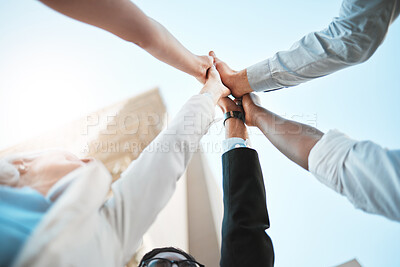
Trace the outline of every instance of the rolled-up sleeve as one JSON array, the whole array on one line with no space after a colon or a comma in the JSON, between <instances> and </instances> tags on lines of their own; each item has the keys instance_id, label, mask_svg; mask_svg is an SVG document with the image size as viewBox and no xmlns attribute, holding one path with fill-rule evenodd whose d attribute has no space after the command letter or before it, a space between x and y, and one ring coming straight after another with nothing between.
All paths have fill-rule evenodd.
<instances>
[{"instance_id":1,"label":"rolled-up sleeve","mask_svg":"<svg viewBox=\"0 0 400 267\"><path fill-rule=\"evenodd\" d=\"M247 74L249 83L254 91L269 91L297 85L315 78L324 76L349 66L366 61L376 50L383 41L389 26L396 18L400 11L399 0L344 0L338 17L334 18L327 28L318 32L313 32L308 34L294 44L289 50L277 52L274 56L268 59L247 68Z\"/></svg>"},{"instance_id":2,"label":"rolled-up sleeve","mask_svg":"<svg viewBox=\"0 0 400 267\"><path fill-rule=\"evenodd\" d=\"M309 155L309 168L311 173L321 182L342 195L346 196L355 207L370 213L382 215L393 220L400 221L400 150L388 150L370 141L357 141L350 138L336 130L331 130L323 136L319 142L314 146Z\"/></svg>"}]
</instances>

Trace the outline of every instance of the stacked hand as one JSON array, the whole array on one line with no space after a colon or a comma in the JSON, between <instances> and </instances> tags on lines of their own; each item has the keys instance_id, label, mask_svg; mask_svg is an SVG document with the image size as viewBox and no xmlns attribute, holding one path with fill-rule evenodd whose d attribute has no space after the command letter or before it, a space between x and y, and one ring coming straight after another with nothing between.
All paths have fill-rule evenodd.
<instances>
[{"instance_id":1,"label":"stacked hand","mask_svg":"<svg viewBox=\"0 0 400 267\"><path fill-rule=\"evenodd\" d=\"M262 113L263 108L262 108L260 99L256 94L252 93L248 93L242 97L242 104L245 114L245 121L248 126L258 126L256 121L259 116L258 115L258 114Z\"/></svg>"},{"instance_id":2,"label":"stacked hand","mask_svg":"<svg viewBox=\"0 0 400 267\"><path fill-rule=\"evenodd\" d=\"M207 78L205 84L200 93L209 93L212 97L215 105L216 104L217 104L222 97L225 97L232 93L231 92L222 82L219 74L214 65L212 65L212 67L208 69Z\"/></svg>"},{"instance_id":3,"label":"stacked hand","mask_svg":"<svg viewBox=\"0 0 400 267\"><path fill-rule=\"evenodd\" d=\"M221 109L223 113L226 113L232 111L239 111L243 112L243 108L237 103L241 100L232 100L232 99L228 97L224 97L219 100L218 105Z\"/></svg>"},{"instance_id":4,"label":"stacked hand","mask_svg":"<svg viewBox=\"0 0 400 267\"><path fill-rule=\"evenodd\" d=\"M198 62L197 65L199 67L197 71L194 75L198 81L204 84L207 82L207 75L208 69L212 67L214 62L213 63L214 60L212 56L210 55L211 56L204 55L206 56L196 56Z\"/></svg>"},{"instance_id":5,"label":"stacked hand","mask_svg":"<svg viewBox=\"0 0 400 267\"><path fill-rule=\"evenodd\" d=\"M214 65L210 68L208 70L206 81L201 93L210 93L215 103L217 102L223 113L231 111L241 111L245 113L245 121L248 126L256 126L256 122L257 114L262 111L261 103L259 97L253 93L249 93L251 89L249 85L250 90L240 82L240 72L234 71L228 67L228 65L217 58L214 52L209 53L214 59ZM233 100L228 97L226 97L231 94L237 98ZM241 105L237 105L240 103L241 101ZM246 81L247 83L247 76Z\"/></svg>"},{"instance_id":6,"label":"stacked hand","mask_svg":"<svg viewBox=\"0 0 400 267\"><path fill-rule=\"evenodd\" d=\"M221 77L222 81L231 91L233 96L238 98L248 93L253 92L248 81L246 69L239 71L235 71L230 68L226 63L217 58L215 53L212 51L208 54L214 58L214 63Z\"/></svg>"},{"instance_id":7,"label":"stacked hand","mask_svg":"<svg viewBox=\"0 0 400 267\"><path fill-rule=\"evenodd\" d=\"M233 100L228 97L223 97L219 100L218 104L224 114L231 111L240 111L244 112L245 116L245 121L246 125L251 126L257 126L256 121L259 113L262 112L262 108L260 100L258 96L253 93L251 93L244 95L241 100L237 98ZM241 102L241 106L237 104Z\"/></svg>"}]
</instances>

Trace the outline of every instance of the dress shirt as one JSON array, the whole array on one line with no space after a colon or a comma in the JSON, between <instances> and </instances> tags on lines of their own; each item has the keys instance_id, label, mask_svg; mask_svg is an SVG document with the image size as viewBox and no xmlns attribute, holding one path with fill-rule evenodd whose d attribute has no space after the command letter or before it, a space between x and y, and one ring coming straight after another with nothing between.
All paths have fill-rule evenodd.
<instances>
[{"instance_id":1,"label":"dress shirt","mask_svg":"<svg viewBox=\"0 0 400 267\"><path fill-rule=\"evenodd\" d=\"M231 137L233 138L230 138L223 140L222 145L223 153L224 153L233 149L237 148L250 147L250 142L249 140L245 140L241 138L235 137Z\"/></svg>"},{"instance_id":2,"label":"dress shirt","mask_svg":"<svg viewBox=\"0 0 400 267\"><path fill-rule=\"evenodd\" d=\"M392 220L400 221L400 150L388 150L370 141L356 141L335 130L331 130L322 137L312 149L309 156L309 170L323 183L335 191L348 198L355 207L370 213L382 215Z\"/></svg>"},{"instance_id":3,"label":"dress shirt","mask_svg":"<svg viewBox=\"0 0 400 267\"><path fill-rule=\"evenodd\" d=\"M366 61L376 50L383 41L390 25L397 17L400 11L400 0L343 0L339 14L340 15L331 22L327 28L321 31L309 33L293 45L289 50L276 53L273 57L247 68L247 73L249 84L254 91L269 91L297 85L315 78L327 75L344 68L353 65Z\"/></svg>"}]
</instances>

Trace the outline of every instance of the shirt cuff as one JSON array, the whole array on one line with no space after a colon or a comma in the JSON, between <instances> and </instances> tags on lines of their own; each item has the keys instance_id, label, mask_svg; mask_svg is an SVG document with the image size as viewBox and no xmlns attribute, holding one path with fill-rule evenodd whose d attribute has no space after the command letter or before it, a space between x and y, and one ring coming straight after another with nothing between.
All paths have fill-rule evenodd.
<instances>
[{"instance_id":1,"label":"shirt cuff","mask_svg":"<svg viewBox=\"0 0 400 267\"><path fill-rule=\"evenodd\" d=\"M201 94L207 96L213 101L214 101L212 96L211 93L205 92L207 93L203 93Z\"/></svg>"},{"instance_id":2,"label":"shirt cuff","mask_svg":"<svg viewBox=\"0 0 400 267\"><path fill-rule=\"evenodd\" d=\"M278 85L274 80L272 76L272 74L270 66L270 59L268 59L253 65L247 68L247 75L248 81L252 89L257 92L264 91L266 92L283 88L283 87Z\"/></svg>"},{"instance_id":3,"label":"shirt cuff","mask_svg":"<svg viewBox=\"0 0 400 267\"><path fill-rule=\"evenodd\" d=\"M343 186L340 180L340 173L341 167L351 149L357 142L357 141L350 138L344 134L336 130L330 130L321 138L311 150L308 158L309 170L320 182L326 185L338 193L342 194L343 190Z\"/></svg>"},{"instance_id":4,"label":"shirt cuff","mask_svg":"<svg viewBox=\"0 0 400 267\"><path fill-rule=\"evenodd\" d=\"M231 138L223 140L222 144L223 152L224 153L233 149L237 148L250 147L250 142L249 140L245 140L241 138L234 137L232 138Z\"/></svg>"}]
</instances>

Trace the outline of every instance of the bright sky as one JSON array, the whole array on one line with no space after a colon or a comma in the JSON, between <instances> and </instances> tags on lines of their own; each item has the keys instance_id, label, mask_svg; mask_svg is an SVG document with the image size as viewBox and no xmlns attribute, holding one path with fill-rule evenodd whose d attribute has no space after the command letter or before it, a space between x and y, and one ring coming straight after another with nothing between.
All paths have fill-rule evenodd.
<instances>
[{"instance_id":1,"label":"bright sky","mask_svg":"<svg viewBox=\"0 0 400 267\"><path fill-rule=\"evenodd\" d=\"M174 115L189 97L201 90L201 85L193 78L158 61L137 47L101 30L69 19L47 8L37 1L0 1L0 130L0 149L15 144L31 136L78 118L87 113L157 86L160 88L170 114ZM269 232L274 243L277 266L331 266L356 258L366 267L400 266L400 225L378 216L369 215L357 210L346 200L321 184L311 175L284 157L257 131L252 131L251 139L254 148L258 150L265 178L271 226ZM141 0L136 2L144 11L167 27L184 45L195 53L204 54L211 50L233 67L239 70L273 55L277 51L288 48L306 33L324 28L338 12L341 1L293 0L269 1L213 1ZM368 62L293 88L260 94L264 105L276 113L316 126L324 132L334 127L357 139L370 139L385 147L400 148L400 78L400 24L397 20L391 27L385 41ZM221 182L220 152L208 150L207 158L217 180ZM204 140L205 145L214 144L223 139L223 132L214 129Z\"/></svg>"}]
</instances>

